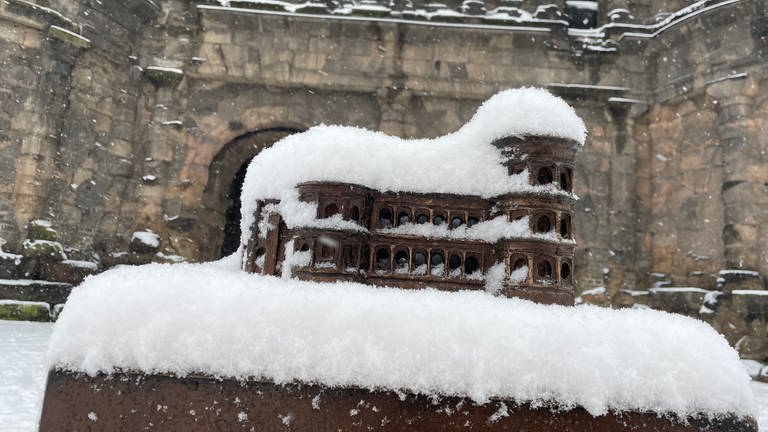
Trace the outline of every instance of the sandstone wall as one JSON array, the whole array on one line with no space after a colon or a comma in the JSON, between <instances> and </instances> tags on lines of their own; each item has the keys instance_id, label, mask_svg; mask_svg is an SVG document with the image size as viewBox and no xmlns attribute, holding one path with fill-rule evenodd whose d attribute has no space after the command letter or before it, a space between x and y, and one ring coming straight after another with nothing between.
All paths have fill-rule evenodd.
<instances>
[{"instance_id":1,"label":"sandstone wall","mask_svg":"<svg viewBox=\"0 0 768 432\"><path fill-rule=\"evenodd\" d=\"M117 234L121 198L125 197L132 176L135 151L136 108L140 74L135 64L134 50L141 33L136 31L157 13L150 3L141 1L85 6L78 2L67 2L66 17L56 11L21 1L9 1L0 6L0 27L4 32L0 38L2 62L13 74L3 76L2 89L7 101L2 104L5 114L1 119L4 137L3 174L9 180L3 182L1 238L17 243L24 238L27 221L37 218L54 220L66 244L93 250L101 237Z\"/></svg>"}]
</instances>

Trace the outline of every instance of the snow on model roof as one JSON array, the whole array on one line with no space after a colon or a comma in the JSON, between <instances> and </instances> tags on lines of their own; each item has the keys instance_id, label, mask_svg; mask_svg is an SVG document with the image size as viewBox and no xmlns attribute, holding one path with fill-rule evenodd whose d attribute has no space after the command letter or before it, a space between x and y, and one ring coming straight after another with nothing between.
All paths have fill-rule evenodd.
<instances>
[{"instance_id":1,"label":"snow on model roof","mask_svg":"<svg viewBox=\"0 0 768 432\"><path fill-rule=\"evenodd\" d=\"M588 306L570 307L538 305L524 300L495 297L482 292L386 289L346 282L322 284L255 275L239 271L235 254L225 262L116 268L89 279L73 291L52 334L48 355L49 366L93 374L125 369L154 373L203 373L224 377L266 379L279 383L301 382L409 391L418 393L467 396L480 404L494 397L567 408L582 406L595 416L610 410L670 413L685 416L698 413L752 415L755 407L747 373L724 338L703 322L681 316L648 310L614 310Z\"/></svg>"},{"instance_id":2,"label":"snow on model roof","mask_svg":"<svg viewBox=\"0 0 768 432\"><path fill-rule=\"evenodd\" d=\"M248 233L253 220L253 204L260 198L294 199L293 190L297 184L308 181L330 181L356 184L383 191L433 193L449 193L490 197L521 190L549 190L544 186L530 187L526 175L510 176L502 163L501 151L490 143L506 136L540 135L571 139L583 145L587 133L584 123L566 102L544 90L535 88L503 90L493 96L480 106L471 120L456 132L438 138L408 140L359 128L321 125L285 138L255 157L248 168L242 191L242 233Z\"/></svg>"}]
</instances>

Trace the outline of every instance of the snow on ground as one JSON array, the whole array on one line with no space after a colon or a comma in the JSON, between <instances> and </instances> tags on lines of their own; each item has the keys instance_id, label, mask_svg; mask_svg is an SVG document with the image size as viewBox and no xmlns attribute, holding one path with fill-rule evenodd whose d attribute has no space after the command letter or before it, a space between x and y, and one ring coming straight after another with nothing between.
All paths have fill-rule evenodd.
<instances>
[{"instance_id":1,"label":"snow on ground","mask_svg":"<svg viewBox=\"0 0 768 432\"><path fill-rule=\"evenodd\" d=\"M42 399L46 374L43 364L46 348L53 326L48 323L32 323L0 320L0 365L4 365L0 370L0 420L5 432L36 432L40 407L39 403ZM768 384L754 381L750 384L759 409L758 418L761 432L768 432Z\"/></svg>"},{"instance_id":2,"label":"snow on ground","mask_svg":"<svg viewBox=\"0 0 768 432\"><path fill-rule=\"evenodd\" d=\"M31 432L37 430L38 418L46 376L46 369L44 365L44 355L50 336L52 327L51 323L42 323L7 321L0 320L0 424L4 432Z\"/></svg>"},{"instance_id":3,"label":"snow on ground","mask_svg":"<svg viewBox=\"0 0 768 432\"><path fill-rule=\"evenodd\" d=\"M757 419L759 424L759 428L760 432L768 432L768 383L753 381L751 385L755 398L759 410L757 414L758 415Z\"/></svg>"},{"instance_id":4,"label":"snow on ground","mask_svg":"<svg viewBox=\"0 0 768 432\"><path fill-rule=\"evenodd\" d=\"M604 414L608 409L670 412L685 416L701 412L716 415L725 413L750 414L755 410L748 377L736 354L710 326L690 318L654 311L605 309L591 306L570 307L548 306L471 291L449 293L432 290L403 290L340 282L323 284L248 274L238 270L236 259L226 263L159 265L114 269L88 279L73 291L56 326L49 351L50 364L66 369L94 373L124 368L154 373L169 372L184 375L202 371L213 375L239 378L262 377L281 383L297 380L336 386L357 386L412 391L417 393L467 396L481 403L495 396L542 404L553 401L565 408L582 406L595 415Z\"/></svg>"}]
</instances>

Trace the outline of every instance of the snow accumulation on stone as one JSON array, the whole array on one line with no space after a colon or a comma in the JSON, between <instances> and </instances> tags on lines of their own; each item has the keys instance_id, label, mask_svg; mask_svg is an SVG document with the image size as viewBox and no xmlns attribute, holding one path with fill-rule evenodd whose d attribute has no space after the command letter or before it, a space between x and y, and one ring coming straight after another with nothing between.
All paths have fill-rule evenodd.
<instances>
[{"instance_id":1,"label":"snow accumulation on stone","mask_svg":"<svg viewBox=\"0 0 768 432\"><path fill-rule=\"evenodd\" d=\"M683 292L688 293L708 293L711 291L696 287L655 287L648 290L652 293L679 293Z\"/></svg>"},{"instance_id":2,"label":"snow accumulation on stone","mask_svg":"<svg viewBox=\"0 0 768 432\"><path fill-rule=\"evenodd\" d=\"M14 261L15 264L18 265L21 263L22 255L15 254L3 251L3 247L6 242L1 236L0 239L0 260L9 260Z\"/></svg>"},{"instance_id":3,"label":"snow accumulation on stone","mask_svg":"<svg viewBox=\"0 0 768 432\"><path fill-rule=\"evenodd\" d=\"M570 307L538 305L528 301L495 297L483 292L454 292L379 288L347 282L316 283L249 274L238 270L236 255L216 263L167 265L155 264L134 268L117 268L86 280L71 296L54 329L47 358L49 366L92 374L125 370L183 375L202 372L214 376L241 379L268 379L278 383L300 382L413 392L422 394L467 396L480 404L496 397L564 409L582 406L595 416L614 411L647 411L684 416L700 413L715 416L726 414L753 415L754 406L749 377L725 339L705 323L681 316L648 310L614 310L588 306Z\"/></svg>"},{"instance_id":4,"label":"snow accumulation on stone","mask_svg":"<svg viewBox=\"0 0 768 432\"><path fill-rule=\"evenodd\" d=\"M156 233L149 231L137 231L132 233L131 241L138 241L145 245L155 248L159 247L160 241L160 237Z\"/></svg>"},{"instance_id":5,"label":"snow accumulation on stone","mask_svg":"<svg viewBox=\"0 0 768 432\"><path fill-rule=\"evenodd\" d=\"M305 132L288 136L254 158L248 168L242 191L242 232L245 238L250 237L250 228L254 220L254 204L259 199L281 199L281 213L285 219L292 212L283 206L297 205L298 195L295 186L306 181L321 181L357 184L381 191L428 193L448 193L486 197L493 197L512 192L551 193L568 193L557 190L553 185L535 186L528 185L528 174L509 175L503 164L502 151L491 144L503 137L536 135L572 139L582 146L586 136L586 126L566 102L542 89L522 88L503 91L493 96L480 106L471 120L456 132L438 138L408 140L359 128L323 125L314 127Z\"/></svg>"},{"instance_id":6,"label":"snow accumulation on stone","mask_svg":"<svg viewBox=\"0 0 768 432\"><path fill-rule=\"evenodd\" d=\"M63 265L64 264L74 267L86 269L96 271L98 268L98 264L93 262L80 260L68 260L70 259L62 261Z\"/></svg>"},{"instance_id":7,"label":"snow accumulation on stone","mask_svg":"<svg viewBox=\"0 0 768 432\"><path fill-rule=\"evenodd\" d=\"M54 282L42 280L28 279L0 279L0 286L20 286L43 285L49 285L58 286L64 284L61 282Z\"/></svg>"}]
</instances>

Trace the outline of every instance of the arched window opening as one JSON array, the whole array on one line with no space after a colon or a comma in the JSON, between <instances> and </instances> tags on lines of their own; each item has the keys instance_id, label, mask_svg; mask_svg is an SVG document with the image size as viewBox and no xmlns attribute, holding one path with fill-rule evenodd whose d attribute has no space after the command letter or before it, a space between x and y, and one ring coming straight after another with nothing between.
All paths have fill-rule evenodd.
<instances>
[{"instance_id":1,"label":"arched window opening","mask_svg":"<svg viewBox=\"0 0 768 432\"><path fill-rule=\"evenodd\" d=\"M324 217L326 218L331 217L339 213L339 209L337 205L334 203L330 203L325 207L324 212Z\"/></svg>"},{"instance_id":2,"label":"arched window opening","mask_svg":"<svg viewBox=\"0 0 768 432\"><path fill-rule=\"evenodd\" d=\"M479 260L474 256L470 256L466 258L464 265L464 270L465 276L469 279L479 279L481 275L481 272Z\"/></svg>"},{"instance_id":3,"label":"arched window opening","mask_svg":"<svg viewBox=\"0 0 768 432\"><path fill-rule=\"evenodd\" d=\"M333 242L326 240L318 240L319 246L320 247L316 246L316 252L314 262L314 267L323 269L326 268L336 268L336 248L330 244Z\"/></svg>"},{"instance_id":4,"label":"arched window opening","mask_svg":"<svg viewBox=\"0 0 768 432\"><path fill-rule=\"evenodd\" d=\"M561 281L565 283L569 283L570 281L571 268L569 263L567 262L562 262L561 265L560 273Z\"/></svg>"},{"instance_id":5,"label":"arched window opening","mask_svg":"<svg viewBox=\"0 0 768 432\"><path fill-rule=\"evenodd\" d=\"M560 178L560 186L562 190L570 192L572 189L572 169L565 167L561 167Z\"/></svg>"},{"instance_id":6,"label":"arched window opening","mask_svg":"<svg viewBox=\"0 0 768 432\"><path fill-rule=\"evenodd\" d=\"M409 269L409 260L408 251L403 249L399 249L395 254L395 274L407 274Z\"/></svg>"},{"instance_id":7,"label":"arched window opening","mask_svg":"<svg viewBox=\"0 0 768 432\"><path fill-rule=\"evenodd\" d=\"M425 251L415 251L413 255L413 266L412 275L422 275L426 274L427 266L427 259Z\"/></svg>"},{"instance_id":8,"label":"arched window opening","mask_svg":"<svg viewBox=\"0 0 768 432\"><path fill-rule=\"evenodd\" d=\"M356 250L353 247L347 246L344 249L344 261L345 271L352 271L357 270L358 267Z\"/></svg>"},{"instance_id":9,"label":"arched window opening","mask_svg":"<svg viewBox=\"0 0 768 432\"><path fill-rule=\"evenodd\" d=\"M537 183L540 185L544 185L549 184L553 182L554 178L553 170L549 167L542 167L538 169L537 178Z\"/></svg>"},{"instance_id":10,"label":"arched window opening","mask_svg":"<svg viewBox=\"0 0 768 432\"><path fill-rule=\"evenodd\" d=\"M451 254L448 261L449 271L449 277L456 278L461 276L462 259L459 255L455 254Z\"/></svg>"},{"instance_id":11,"label":"arched window opening","mask_svg":"<svg viewBox=\"0 0 768 432\"><path fill-rule=\"evenodd\" d=\"M407 224L411 222L411 216L409 212L404 210L401 210L398 214L397 221L398 225L402 225Z\"/></svg>"},{"instance_id":12,"label":"arched window opening","mask_svg":"<svg viewBox=\"0 0 768 432\"><path fill-rule=\"evenodd\" d=\"M349 212L349 220L353 221L358 222L360 217L359 208L356 206L352 206Z\"/></svg>"},{"instance_id":13,"label":"arched window opening","mask_svg":"<svg viewBox=\"0 0 768 432\"><path fill-rule=\"evenodd\" d=\"M566 238L570 238L571 236L570 221L570 216L565 214L561 216L560 225L560 233L561 237Z\"/></svg>"},{"instance_id":14,"label":"arched window opening","mask_svg":"<svg viewBox=\"0 0 768 432\"><path fill-rule=\"evenodd\" d=\"M464 224L464 219L459 216L454 216L451 220L451 227L454 228L454 229L459 227Z\"/></svg>"},{"instance_id":15,"label":"arched window opening","mask_svg":"<svg viewBox=\"0 0 768 432\"><path fill-rule=\"evenodd\" d=\"M309 250L309 245L306 243L305 243L301 245L300 250L301 252L305 252Z\"/></svg>"},{"instance_id":16,"label":"arched window opening","mask_svg":"<svg viewBox=\"0 0 768 432\"><path fill-rule=\"evenodd\" d=\"M424 224L428 223L429 219L429 217L428 215L424 213L420 213L416 218L416 223L419 224Z\"/></svg>"},{"instance_id":17,"label":"arched window opening","mask_svg":"<svg viewBox=\"0 0 768 432\"><path fill-rule=\"evenodd\" d=\"M552 228L552 222L549 216L543 215L538 217L536 221L535 228L535 232L541 233L545 233L549 232Z\"/></svg>"},{"instance_id":18,"label":"arched window opening","mask_svg":"<svg viewBox=\"0 0 768 432\"><path fill-rule=\"evenodd\" d=\"M527 267L528 263L527 259L522 257L516 259L515 260L512 267L513 271L518 270L524 267Z\"/></svg>"},{"instance_id":19,"label":"arched window opening","mask_svg":"<svg viewBox=\"0 0 768 432\"><path fill-rule=\"evenodd\" d=\"M390 270L390 252L388 248L379 248L376 252L376 266L377 270Z\"/></svg>"},{"instance_id":20,"label":"arched window opening","mask_svg":"<svg viewBox=\"0 0 768 432\"><path fill-rule=\"evenodd\" d=\"M378 222L380 228L387 228L392 226L393 218L393 213L391 209L387 207L380 209L379 213Z\"/></svg>"},{"instance_id":21,"label":"arched window opening","mask_svg":"<svg viewBox=\"0 0 768 432\"><path fill-rule=\"evenodd\" d=\"M444 276L445 272L445 266L444 257L441 252L433 251L430 258L430 263L431 275L436 276Z\"/></svg>"},{"instance_id":22,"label":"arched window opening","mask_svg":"<svg viewBox=\"0 0 768 432\"><path fill-rule=\"evenodd\" d=\"M543 280L547 280L552 278L552 266L548 260L540 260L536 265L536 273L537 277Z\"/></svg>"},{"instance_id":23,"label":"arched window opening","mask_svg":"<svg viewBox=\"0 0 768 432\"><path fill-rule=\"evenodd\" d=\"M514 284L520 284L525 283L528 279L528 259L525 257L518 256L516 257L512 257L512 263L510 277L510 282Z\"/></svg>"},{"instance_id":24,"label":"arched window opening","mask_svg":"<svg viewBox=\"0 0 768 432\"><path fill-rule=\"evenodd\" d=\"M443 214L435 214L432 221L434 225L440 225L446 222L446 216Z\"/></svg>"},{"instance_id":25,"label":"arched window opening","mask_svg":"<svg viewBox=\"0 0 768 432\"><path fill-rule=\"evenodd\" d=\"M359 264L359 268L364 269L369 269L371 264L369 260L370 260L371 253L370 248L368 244L363 244L360 253L359 259L360 263Z\"/></svg>"},{"instance_id":26,"label":"arched window opening","mask_svg":"<svg viewBox=\"0 0 768 432\"><path fill-rule=\"evenodd\" d=\"M467 220L467 227L471 227L479 223L480 218L476 216L472 215L473 216L469 216Z\"/></svg>"}]
</instances>

